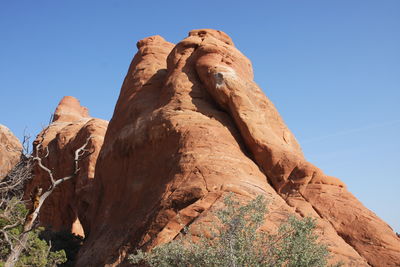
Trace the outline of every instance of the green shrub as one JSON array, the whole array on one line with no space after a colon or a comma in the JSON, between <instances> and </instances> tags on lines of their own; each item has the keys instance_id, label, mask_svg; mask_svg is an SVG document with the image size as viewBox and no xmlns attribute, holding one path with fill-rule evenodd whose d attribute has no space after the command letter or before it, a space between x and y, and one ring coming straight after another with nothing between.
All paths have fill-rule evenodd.
<instances>
[{"instance_id":1,"label":"green shrub","mask_svg":"<svg viewBox=\"0 0 400 267\"><path fill-rule=\"evenodd\" d=\"M83 238L79 236L73 234L69 231L63 230L65 231L58 231L56 232L51 230L51 228L47 228L40 234L40 238L46 241L52 245L52 251L65 251L67 261L59 265L65 267L73 266L80 248L83 243Z\"/></svg>"},{"instance_id":2,"label":"green shrub","mask_svg":"<svg viewBox=\"0 0 400 267\"><path fill-rule=\"evenodd\" d=\"M310 218L298 219L290 216L287 221L280 226L277 234L270 234L257 230L263 223L267 211L265 199L260 196L243 206L233 199L233 193L224 198L225 208L215 213L222 226L207 230L212 233L212 238L201 237L198 242L194 242L192 237L188 234L169 243L157 247L148 252L137 251L134 255L129 256L130 262L134 264L143 264L151 266L269 266L301 267L326 266L329 253L326 246L317 242L317 236L314 232L315 224L314 220Z\"/></svg>"},{"instance_id":3,"label":"green shrub","mask_svg":"<svg viewBox=\"0 0 400 267\"><path fill-rule=\"evenodd\" d=\"M30 233L30 235L27 248L21 255L16 266L19 267L31 266L40 267L54 266L62 263L67 260L65 251L63 250L56 251L52 251L52 247L44 240L39 238L40 235L44 228L38 228Z\"/></svg>"},{"instance_id":4,"label":"green shrub","mask_svg":"<svg viewBox=\"0 0 400 267\"><path fill-rule=\"evenodd\" d=\"M29 234L27 245L20 257L16 265L18 267L22 267L31 266L40 267L55 266L55 264L60 264L66 261L66 255L63 250L57 251L53 251L51 244L39 237L44 230L44 228L40 227L39 228L32 230ZM13 245L14 245L18 242L23 230L23 224L27 211L24 204L15 198L11 198L8 206L0 209L0 229L2 229L0 244L0 266L3 266L5 261L10 253L10 245L5 236L5 234Z\"/></svg>"}]
</instances>

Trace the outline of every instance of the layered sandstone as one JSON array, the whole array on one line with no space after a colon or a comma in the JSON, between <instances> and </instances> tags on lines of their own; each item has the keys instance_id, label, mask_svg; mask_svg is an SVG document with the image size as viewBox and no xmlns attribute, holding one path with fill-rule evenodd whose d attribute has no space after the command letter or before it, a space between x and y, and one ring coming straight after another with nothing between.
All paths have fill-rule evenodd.
<instances>
[{"instance_id":1,"label":"layered sandstone","mask_svg":"<svg viewBox=\"0 0 400 267\"><path fill-rule=\"evenodd\" d=\"M311 216L316 219L322 242L328 245L334 256L332 261L343 261L348 266L397 266L400 261L400 241L390 227L362 205L347 189L339 179L325 175L321 170L305 160L299 145L273 105L253 80L253 73L250 61L235 48L231 39L223 32L212 30L195 30L190 32L188 37L175 46L159 36L148 37L138 42L138 51L131 64L121 89L120 95L106 134L96 167L93 191L96 197L88 212L91 223L84 229L89 235L79 255L77 266L92 266L117 265L122 262L126 254L134 248L148 249L174 239L186 225L207 225L213 221L212 211L222 206L222 196L232 191L240 201L249 200L259 194L265 195L270 204L264 229L273 229L290 215Z\"/></svg>"},{"instance_id":2,"label":"layered sandstone","mask_svg":"<svg viewBox=\"0 0 400 267\"><path fill-rule=\"evenodd\" d=\"M87 109L81 106L79 102L75 97L67 96L61 100L54 113L52 123L39 134L34 142L34 152L38 154L42 159L43 164L51 170L56 180L71 175L74 169L74 160L75 152L78 148L82 147L89 138L87 147L89 156L82 159L79 163L80 170L77 176L72 179L62 183L54 191L46 200L40 212L39 220L41 225L50 226L54 231L66 230L78 235L84 236L83 228L89 228L89 219L86 214L89 206L93 204L91 200L91 191L93 183L95 164L102 145L108 122L103 120L90 117ZM50 179L48 173L36 165L33 171L34 177L28 185L25 193L27 197L31 194L31 191L38 187L45 189L49 187L50 183Z\"/></svg>"},{"instance_id":3,"label":"layered sandstone","mask_svg":"<svg viewBox=\"0 0 400 267\"><path fill-rule=\"evenodd\" d=\"M22 145L18 139L6 126L0 124L0 180L4 178L13 167L19 162L21 155L22 149Z\"/></svg>"}]
</instances>

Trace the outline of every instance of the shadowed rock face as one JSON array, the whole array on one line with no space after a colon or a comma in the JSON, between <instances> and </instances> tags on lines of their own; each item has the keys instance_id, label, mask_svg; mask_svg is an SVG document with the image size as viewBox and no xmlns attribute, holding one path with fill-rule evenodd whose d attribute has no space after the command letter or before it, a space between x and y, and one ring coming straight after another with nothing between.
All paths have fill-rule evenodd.
<instances>
[{"instance_id":1,"label":"shadowed rock face","mask_svg":"<svg viewBox=\"0 0 400 267\"><path fill-rule=\"evenodd\" d=\"M104 137L108 122L103 120L90 117L86 108L81 106L79 102L76 98L69 96L65 96L60 102L54 114L52 123L39 134L34 142L34 150L39 143L42 143L38 154L43 158L42 163L51 169L55 178L58 179L71 175L74 169L74 152L80 147L84 145L88 137L91 137L87 148L94 153L80 161L80 171L76 177L60 185L45 202L41 210L39 218L41 225L51 226L53 230L67 230L78 235L84 236L83 227L89 230L89 219L86 214L89 206L93 204L91 198L91 190L93 182L95 165ZM27 187L25 192L26 198L38 186L44 189L48 188L50 184L49 176L47 172L37 166L33 170L34 177ZM45 157L48 150L48 155L45 159Z\"/></svg>"},{"instance_id":2,"label":"shadowed rock face","mask_svg":"<svg viewBox=\"0 0 400 267\"><path fill-rule=\"evenodd\" d=\"M21 156L22 146L20 142L8 128L0 124L0 180L2 180L8 173L19 161Z\"/></svg>"},{"instance_id":3,"label":"shadowed rock face","mask_svg":"<svg viewBox=\"0 0 400 267\"><path fill-rule=\"evenodd\" d=\"M113 266L122 263L126 253L133 248L151 248L174 239L186 225L205 225L213 223L212 211L223 205L222 196L231 191L239 201L246 201L262 193L269 201L269 211L264 228L272 231L289 215L314 217L317 222L317 231L333 253L333 262L341 260L348 266L396 266L400 261L400 241L389 226L367 209L348 191L340 180L326 175L319 169L305 160L299 145L273 105L253 81L253 74L250 61L235 48L231 39L223 32L212 30L195 30L190 32L188 37L176 45L167 42L159 36L153 36L137 42L138 51L132 62L125 79L97 162L93 190L95 197L87 213L90 222L84 226L88 237L79 255L77 266Z\"/></svg>"}]
</instances>

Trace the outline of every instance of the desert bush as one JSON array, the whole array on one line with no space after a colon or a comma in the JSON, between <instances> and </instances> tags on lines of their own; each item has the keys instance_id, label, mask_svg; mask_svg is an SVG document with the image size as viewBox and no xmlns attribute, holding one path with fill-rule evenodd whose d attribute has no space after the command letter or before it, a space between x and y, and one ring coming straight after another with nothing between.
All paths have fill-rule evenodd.
<instances>
[{"instance_id":1,"label":"desert bush","mask_svg":"<svg viewBox=\"0 0 400 267\"><path fill-rule=\"evenodd\" d=\"M273 266L301 267L326 266L329 253L326 246L318 243L318 236L314 233L315 225L314 219L290 217L279 228L276 234L267 233L259 230L264 221L267 210L265 200L262 195L242 206L233 199L233 194L229 194L224 200L225 208L216 212L216 216L221 225L215 229L206 229L213 234L211 238L201 237L197 242L186 230L186 235L182 236L171 242L154 248L148 252L138 251L129 257L130 263L152 266Z\"/></svg>"},{"instance_id":2,"label":"desert bush","mask_svg":"<svg viewBox=\"0 0 400 267\"><path fill-rule=\"evenodd\" d=\"M4 266L6 260L12 249L18 242L23 230L23 222L28 212L23 202L15 197L8 202L8 206L0 209L0 227L2 234L2 238L0 241L0 266ZM41 267L54 266L62 263L66 261L66 255L63 250L53 251L51 244L39 237L44 230L44 228L38 227L29 232L26 246L15 266L20 267L30 266Z\"/></svg>"},{"instance_id":3,"label":"desert bush","mask_svg":"<svg viewBox=\"0 0 400 267\"><path fill-rule=\"evenodd\" d=\"M65 251L67 261L66 261L59 265L65 267L74 266L75 261L80 248L83 243L83 238L74 234L69 231L64 230L60 231L54 231L53 232L51 228L47 228L40 234L40 238L51 244L52 248L52 251Z\"/></svg>"}]
</instances>

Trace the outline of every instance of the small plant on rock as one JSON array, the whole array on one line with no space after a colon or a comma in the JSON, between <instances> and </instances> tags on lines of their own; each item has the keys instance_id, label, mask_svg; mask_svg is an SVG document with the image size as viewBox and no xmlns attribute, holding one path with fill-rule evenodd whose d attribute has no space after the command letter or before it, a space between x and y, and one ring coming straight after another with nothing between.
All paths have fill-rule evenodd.
<instances>
[{"instance_id":1,"label":"small plant on rock","mask_svg":"<svg viewBox=\"0 0 400 267\"><path fill-rule=\"evenodd\" d=\"M267 210L265 200L261 195L243 206L233 199L233 194L229 194L224 200L225 208L216 212L216 216L220 222L220 226L213 230L214 238L201 237L199 241L194 241L190 234L154 248L148 252L137 251L134 255L129 256L130 262L134 264L144 264L150 266L275 266L296 267L326 266L329 253L326 246L317 242L318 236L314 233L315 225L314 219L308 218L299 219L295 217L289 217L287 221L280 226L277 234L271 234L258 230L264 221Z\"/></svg>"}]
</instances>

